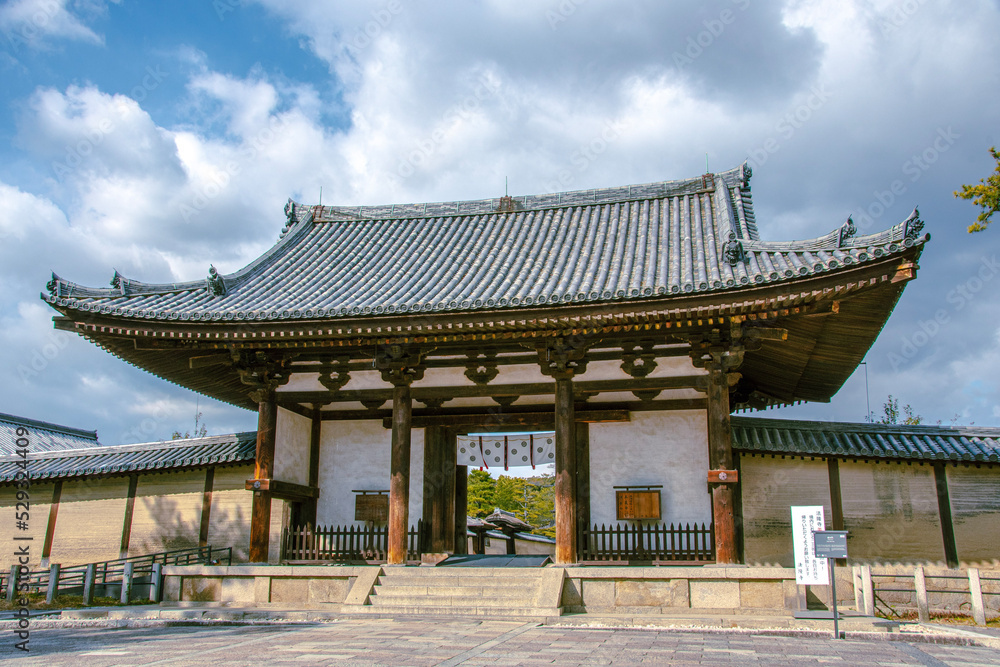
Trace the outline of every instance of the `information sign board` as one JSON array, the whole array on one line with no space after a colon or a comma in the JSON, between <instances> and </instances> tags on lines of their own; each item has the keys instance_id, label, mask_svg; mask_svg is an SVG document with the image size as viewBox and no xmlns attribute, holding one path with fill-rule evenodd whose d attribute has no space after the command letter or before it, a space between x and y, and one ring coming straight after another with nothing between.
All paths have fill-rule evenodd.
<instances>
[{"instance_id":1,"label":"information sign board","mask_svg":"<svg viewBox=\"0 0 1000 667\"><path fill-rule=\"evenodd\" d=\"M829 581L828 561L824 558L816 558L814 545L813 532L825 530L824 506L792 506L791 510L794 556L796 572L796 583L802 585L828 585Z\"/></svg>"},{"instance_id":2,"label":"information sign board","mask_svg":"<svg viewBox=\"0 0 1000 667\"><path fill-rule=\"evenodd\" d=\"M814 553L817 558L847 559L847 531L816 531L814 534Z\"/></svg>"}]
</instances>

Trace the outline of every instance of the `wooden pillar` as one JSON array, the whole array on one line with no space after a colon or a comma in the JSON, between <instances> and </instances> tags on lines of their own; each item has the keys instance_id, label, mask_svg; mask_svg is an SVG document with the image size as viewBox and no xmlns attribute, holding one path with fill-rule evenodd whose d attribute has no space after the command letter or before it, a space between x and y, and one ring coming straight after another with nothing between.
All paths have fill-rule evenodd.
<instances>
[{"instance_id":1,"label":"wooden pillar","mask_svg":"<svg viewBox=\"0 0 1000 667\"><path fill-rule=\"evenodd\" d=\"M556 542L554 562L558 565L572 564L577 562L576 527L576 492L577 471L574 402L572 380L568 377L557 377L555 393L555 495Z\"/></svg>"},{"instance_id":2,"label":"wooden pillar","mask_svg":"<svg viewBox=\"0 0 1000 667\"><path fill-rule=\"evenodd\" d=\"M840 531L844 529L843 507L842 494L839 471L839 460L833 457L827 458L828 468L828 475L830 491L832 522L832 530ZM835 566L846 566L847 562L846 559L836 559Z\"/></svg>"},{"instance_id":3,"label":"wooden pillar","mask_svg":"<svg viewBox=\"0 0 1000 667\"><path fill-rule=\"evenodd\" d=\"M48 565L52 548L54 533L56 525L58 511L61 498L61 494L63 483L61 479L54 483L52 501L50 507L48 520L41 556L43 566Z\"/></svg>"},{"instance_id":4,"label":"wooden pillar","mask_svg":"<svg viewBox=\"0 0 1000 667\"><path fill-rule=\"evenodd\" d=\"M308 486L315 488L319 487L319 465L322 421L319 406L314 404L311 424L309 465L308 474ZM301 502L300 519L301 523L315 526L317 522L317 510L318 498L312 498Z\"/></svg>"},{"instance_id":5,"label":"wooden pillar","mask_svg":"<svg viewBox=\"0 0 1000 667\"><path fill-rule=\"evenodd\" d=\"M394 386L393 390L391 452L391 469L389 503L387 565L405 565L407 553L408 514L411 441L412 401L409 383L401 383Z\"/></svg>"},{"instance_id":6,"label":"wooden pillar","mask_svg":"<svg viewBox=\"0 0 1000 667\"><path fill-rule=\"evenodd\" d=\"M454 554L459 555L468 555L468 532L467 523L468 509L467 505L468 497L468 467L464 465L457 465L455 469L454 520ZM453 443L456 434L450 432L448 440Z\"/></svg>"},{"instance_id":7,"label":"wooden pillar","mask_svg":"<svg viewBox=\"0 0 1000 667\"><path fill-rule=\"evenodd\" d=\"M214 482L214 467L210 467L206 469L206 476L203 494L203 501L201 515L199 534L199 547L203 547L208 546L210 523L211 508Z\"/></svg>"},{"instance_id":8,"label":"wooden pillar","mask_svg":"<svg viewBox=\"0 0 1000 667\"><path fill-rule=\"evenodd\" d=\"M273 475L275 448L277 408L273 391L258 395L258 427L256 445L256 454L254 479L271 479ZM250 563L264 563L268 562L271 508L272 497L270 491L254 490L251 514L251 528L249 558Z\"/></svg>"},{"instance_id":9,"label":"wooden pillar","mask_svg":"<svg viewBox=\"0 0 1000 667\"><path fill-rule=\"evenodd\" d=\"M120 545L120 553L119 558L127 558L129 547L136 492L137 492L138 475L134 474L129 476L129 483Z\"/></svg>"},{"instance_id":10,"label":"wooden pillar","mask_svg":"<svg viewBox=\"0 0 1000 667\"><path fill-rule=\"evenodd\" d=\"M589 423L575 423L576 437L576 456L577 478L576 488L577 538L577 555L581 555L586 550L583 541L583 531L591 527L591 505L590 490L591 486L590 469L589 438Z\"/></svg>"},{"instance_id":11,"label":"wooden pillar","mask_svg":"<svg viewBox=\"0 0 1000 667\"><path fill-rule=\"evenodd\" d=\"M709 369L708 396L708 436L710 468L717 470L731 470L733 465L728 384L727 376L719 367ZM712 489L713 516L716 547L716 561L721 564L738 563L738 553L736 537L734 491L733 484L727 483L716 483Z\"/></svg>"},{"instance_id":12,"label":"wooden pillar","mask_svg":"<svg viewBox=\"0 0 1000 667\"><path fill-rule=\"evenodd\" d=\"M934 470L938 501L939 513L945 556L949 568L959 568L959 562L950 503L950 496L948 486L946 469L944 464L934 464Z\"/></svg>"},{"instance_id":13,"label":"wooden pillar","mask_svg":"<svg viewBox=\"0 0 1000 667\"><path fill-rule=\"evenodd\" d=\"M426 549L429 553L446 553L453 552L455 547L455 470L457 452L454 441L442 426L427 426L424 432L423 506L422 516L424 524L428 531Z\"/></svg>"}]
</instances>

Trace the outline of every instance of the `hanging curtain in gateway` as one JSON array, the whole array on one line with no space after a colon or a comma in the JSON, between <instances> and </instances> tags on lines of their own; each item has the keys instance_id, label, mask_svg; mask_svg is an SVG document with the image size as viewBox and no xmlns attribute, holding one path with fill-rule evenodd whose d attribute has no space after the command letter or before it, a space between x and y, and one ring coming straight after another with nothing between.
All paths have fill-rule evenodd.
<instances>
[{"instance_id":1,"label":"hanging curtain in gateway","mask_svg":"<svg viewBox=\"0 0 1000 667\"><path fill-rule=\"evenodd\" d=\"M553 432L513 435L463 435L458 437L457 464L488 469L501 467L505 470L513 466L530 466L534 469L538 465L554 463L554 444L555 436Z\"/></svg>"}]
</instances>

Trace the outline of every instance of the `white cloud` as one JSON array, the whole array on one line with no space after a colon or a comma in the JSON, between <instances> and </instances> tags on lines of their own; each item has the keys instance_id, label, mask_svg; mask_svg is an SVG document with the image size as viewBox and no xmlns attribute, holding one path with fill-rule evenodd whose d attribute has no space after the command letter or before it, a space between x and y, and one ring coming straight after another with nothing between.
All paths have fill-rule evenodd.
<instances>
[{"instance_id":1,"label":"white cloud","mask_svg":"<svg viewBox=\"0 0 1000 667\"><path fill-rule=\"evenodd\" d=\"M103 45L104 40L66 6L73 4L73 8L85 14L102 13L106 8L106 2L70 2L70 0L11 0L0 8L0 30L5 33L9 44L16 50L23 46L34 48L43 47L49 39L57 38Z\"/></svg>"}]
</instances>

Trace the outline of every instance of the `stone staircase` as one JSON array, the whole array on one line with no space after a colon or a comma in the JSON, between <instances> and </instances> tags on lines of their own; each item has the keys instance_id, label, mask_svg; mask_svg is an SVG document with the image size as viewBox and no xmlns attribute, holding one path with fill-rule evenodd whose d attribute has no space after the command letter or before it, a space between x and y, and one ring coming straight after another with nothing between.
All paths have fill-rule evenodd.
<instances>
[{"instance_id":1,"label":"stone staircase","mask_svg":"<svg viewBox=\"0 0 1000 667\"><path fill-rule=\"evenodd\" d=\"M560 568L383 567L364 603L350 609L354 613L397 615L442 615L472 617L499 617L532 618L556 616L562 614L559 605L564 571Z\"/></svg>"}]
</instances>

